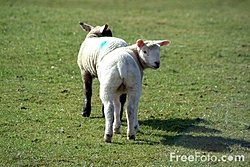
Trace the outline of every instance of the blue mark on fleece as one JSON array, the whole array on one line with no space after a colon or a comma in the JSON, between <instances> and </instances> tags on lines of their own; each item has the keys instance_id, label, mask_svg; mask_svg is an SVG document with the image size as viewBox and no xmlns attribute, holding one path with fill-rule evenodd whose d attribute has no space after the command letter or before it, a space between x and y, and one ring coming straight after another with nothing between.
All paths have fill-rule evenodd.
<instances>
[{"instance_id":1,"label":"blue mark on fleece","mask_svg":"<svg viewBox=\"0 0 250 167\"><path fill-rule=\"evenodd\" d=\"M107 43L106 39L105 41L103 41L100 45L100 50L104 48Z\"/></svg>"}]
</instances>

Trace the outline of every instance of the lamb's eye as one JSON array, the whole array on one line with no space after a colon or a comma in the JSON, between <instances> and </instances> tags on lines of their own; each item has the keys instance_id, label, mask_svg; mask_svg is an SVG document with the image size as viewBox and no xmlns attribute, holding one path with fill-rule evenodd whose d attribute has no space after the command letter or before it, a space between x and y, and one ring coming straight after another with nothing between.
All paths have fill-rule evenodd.
<instances>
[{"instance_id":1,"label":"lamb's eye","mask_svg":"<svg viewBox=\"0 0 250 167\"><path fill-rule=\"evenodd\" d=\"M143 53L147 54L147 51L143 51Z\"/></svg>"}]
</instances>

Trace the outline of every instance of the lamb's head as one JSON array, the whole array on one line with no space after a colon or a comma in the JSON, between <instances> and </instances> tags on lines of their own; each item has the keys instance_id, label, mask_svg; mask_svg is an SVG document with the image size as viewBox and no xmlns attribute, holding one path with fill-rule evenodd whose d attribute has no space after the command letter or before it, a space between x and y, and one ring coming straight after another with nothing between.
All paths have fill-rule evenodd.
<instances>
[{"instance_id":1,"label":"lamb's head","mask_svg":"<svg viewBox=\"0 0 250 167\"><path fill-rule=\"evenodd\" d=\"M79 22L79 23L83 30L87 31L88 32L89 32L87 36L85 37L88 38L97 37L101 37L105 36L108 37L112 37L112 33L108 26L108 24L106 24L102 26L98 26L94 27L82 22Z\"/></svg>"},{"instance_id":2,"label":"lamb's head","mask_svg":"<svg viewBox=\"0 0 250 167\"><path fill-rule=\"evenodd\" d=\"M141 60L139 60L140 65L144 68L148 68L157 69L160 67L160 47L166 45L170 43L170 41L168 40L164 40L148 41L144 41L140 39L138 40L137 41L137 48L138 54Z\"/></svg>"}]
</instances>

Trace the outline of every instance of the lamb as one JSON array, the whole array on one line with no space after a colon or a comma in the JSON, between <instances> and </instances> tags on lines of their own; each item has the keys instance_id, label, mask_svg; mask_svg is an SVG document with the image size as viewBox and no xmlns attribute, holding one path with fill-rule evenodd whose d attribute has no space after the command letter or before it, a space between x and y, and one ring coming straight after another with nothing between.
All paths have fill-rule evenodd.
<instances>
[{"instance_id":1,"label":"lamb","mask_svg":"<svg viewBox=\"0 0 250 167\"><path fill-rule=\"evenodd\" d=\"M108 54L102 58L97 69L98 77L100 84L100 98L104 104L105 120L105 129L104 140L109 143L111 143L113 132L119 134L120 132L120 109L121 105L119 101L119 96L124 93L126 93L128 97L127 109L126 113L127 121L127 139L135 139L135 131L140 131L138 120L137 112L138 108L139 100L142 90L142 83L143 71L148 68L154 69L158 69L160 66L160 46L168 45L171 42L167 40L145 41L139 39L135 44L130 46L118 48Z\"/></svg>"},{"instance_id":2,"label":"lamb","mask_svg":"<svg viewBox=\"0 0 250 167\"><path fill-rule=\"evenodd\" d=\"M78 58L77 62L80 69L84 87L85 101L83 108L82 115L82 116L87 117L89 117L91 112L91 106L92 86L92 82L93 78L97 77L97 70L96 70L99 62L104 56L113 50L119 47L125 46L129 45L123 40L119 38L112 37L112 33L107 24L106 24L102 26L98 26L94 27L84 23L80 22L80 26L86 31L89 32L86 37L81 46L78 54ZM122 95L120 99L121 101L122 106L121 111L121 118L122 116L122 109L124 104L126 100L126 95Z\"/></svg>"}]
</instances>

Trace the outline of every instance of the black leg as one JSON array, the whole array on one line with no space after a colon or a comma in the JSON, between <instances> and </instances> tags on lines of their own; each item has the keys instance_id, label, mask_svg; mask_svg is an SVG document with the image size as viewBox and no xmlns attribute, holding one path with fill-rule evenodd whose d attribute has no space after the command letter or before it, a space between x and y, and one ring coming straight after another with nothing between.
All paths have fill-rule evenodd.
<instances>
[{"instance_id":1,"label":"black leg","mask_svg":"<svg viewBox=\"0 0 250 167\"><path fill-rule=\"evenodd\" d=\"M104 105L102 103L102 117L105 118L104 109Z\"/></svg>"},{"instance_id":2,"label":"black leg","mask_svg":"<svg viewBox=\"0 0 250 167\"><path fill-rule=\"evenodd\" d=\"M86 74L86 72L83 76L84 92L85 98L85 102L83 107L82 116L85 117L89 117L91 112L91 104L92 88L92 81L93 79L91 75L90 74Z\"/></svg>"},{"instance_id":3,"label":"black leg","mask_svg":"<svg viewBox=\"0 0 250 167\"><path fill-rule=\"evenodd\" d=\"M123 113L124 105L126 101L126 94L122 94L120 97L121 107L120 116L120 120L122 120Z\"/></svg>"}]
</instances>

